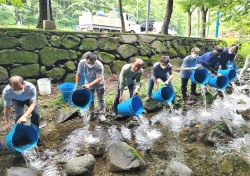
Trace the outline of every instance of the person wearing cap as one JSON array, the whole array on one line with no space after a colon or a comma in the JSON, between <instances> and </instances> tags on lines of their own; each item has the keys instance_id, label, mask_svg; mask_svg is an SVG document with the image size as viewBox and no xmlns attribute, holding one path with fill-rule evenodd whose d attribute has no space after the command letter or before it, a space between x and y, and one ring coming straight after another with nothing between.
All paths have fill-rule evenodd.
<instances>
[{"instance_id":1,"label":"person wearing cap","mask_svg":"<svg viewBox=\"0 0 250 176\"><path fill-rule=\"evenodd\" d=\"M199 56L200 50L198 47L195 47L191 49L191 55L187 56L183 59L183 62L181 66L180 77L181 75L181 88L183 100L187 100L188 96L187 95L187 86L190 76L191 75L193 70L197 69L196 64L197 64L197 60ZM196 92L196 83L192 83L191 81L191 94L195 96L199 96L201 94Z\"/></svg>"},{"instance_id":2,"label":"person wearing cap","mask_svg":"<svg viewBox=\"0 0 250 176\"><path fill-rule=\"evenodd\" d=\"M229 47L230 48L225 48L221 54L220 55L220 60L219 58L220 65L220 69L226 70L228 65L228 63L230 68L236 67L235 66L235 62L236 54L238 50L238 45L234 44Z\"/></svg>"},{"instance_id":3,"label":"person wearing cap","mask_svg":"<svg viewBox=\"0 0 250 176\"><path fill-rule=\"evenodd\" d=\"M25 81L24 80L21 76L12 76L9 80L9 85L7 85L4 89L2 93L2 97L4 102L4 116L6 124L6 129L8 132L11 128L12 123L11 122L10 118L11 114L11 108L12 104L15 111L15 123L26 123L30 115L31 115L30 119L32 124L37 126L37 129L39 126L40 114L39 112L37 98L37 93L36 88L32 83ZM28 109L24 113L24 105L28 105Z\"/></svg>"},{"instance_id":4,"label":"person wearing cap","mask_svg":"<svg viewBox=\"0 0 250 176\"><path fill-rule=\"evenodd\" d=\"M95 91L96 92L98 101L99 111L99 119L102 123L106 121L105 113L104 94L105 87L104 89L104 74L103 76L104 69L103 64L98 60L97 59L97 55L93 53L88 53L85 60L84 58L78 65L76 76L76 83L77 89L85 88L90 90L94 96ZM90 119L93 120L95 117L94 111L95 111L94 101L94 97L93 98L89 108L90 115ZM85 77L85 83L82 87L80 84L82 75L83 76Z\"/></svg>"},{"instance_id":5,"label":"person wearing cap","mask_svg":"<svg viewBox=\"0 0 250 176\"><path fill-rule=\"evenodd\" d=\"M156 88L154 89L158 90L158 84L157 79L159 79L163 81L165 85L168 85L172 87L172 85L171 81L173 76L172 73L172 65L170 64L170 60L169 56L162 56L160 60L160 62L156 62L153 66L153 67L149 81L148 86L148 94L146 98L146 101L149 101L152 97L152 91L155 84Z\"/></svg>"},{"instance_id":6,"label":"person wearing cap","mask_svg":"<svg viewBox=\"0 0 250 176\"><path fill-rule=\"evenodd\" d=\"M217 46L215 46L211 52L207 52L203 54L203 55L198 58L198 64L201 65L207 69L213 74L220 76L222 75L218 73L217 72L218 68L219 70L220 64L220 55L223 51L223 47Z\"/></svg>"},{"instance_id":7,"label":"person wearing cap","mask_svg":"<svg viewBox=\"0 0 250 176\"><path fill-rule=\"evenodd\" d=\"M142 68L144 63L142 59L136 58L132 63L128 64L126 64L123 66L119 76L118 87L116 97L114 101L112 116L116 116L117 114L117 105L123 101L123 93L126 86L128 87L130 95L130 98L134 95L138 94L140 86L140 80L142 76L143 70Z\"/></svg>"}]
</instances>

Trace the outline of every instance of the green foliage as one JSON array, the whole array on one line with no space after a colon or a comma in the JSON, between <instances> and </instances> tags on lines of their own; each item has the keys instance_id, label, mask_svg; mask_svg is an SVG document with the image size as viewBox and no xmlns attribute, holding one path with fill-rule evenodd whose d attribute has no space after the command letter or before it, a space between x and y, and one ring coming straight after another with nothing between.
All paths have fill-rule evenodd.
<instances>
[{"instance_id":1,"label":"green foliage","mask_svg":"<svg viewBox=\"0 0 250 176\"><path fill-rule=\"evenodd\" d=\"M105 98L105 102L106 110L107 112L111 112L112 110L112 108L116 94L116 91L114 90L110 92L106 92L105 95L106 93Z\"/></svg>"},{"instance_id":2,"label":"green foliage","mask_svg":"<svg viewBox=\"0 0 250 176\"><path fill-rule=\"evenodd\" d=\"M65 102L63 101L62 96L63 95L59 94L55 97L53 97L49 99L49 106L52 107L56 108L60 107L64 109L69 109L69 105Z\"/></svg>"},{"instance_id":3,"label":"green foliage","mask_svg":"<svg viewBox=\"0 0 250 176\"><path fill-rule=\"evenodd\" d=\"M0 10L0 18L1 16L0 21L0 25L7 25L5 26L9 25L13 25L16 24L16 20L14 19L16 19L15 15L12 10L14 9L7 9L3 8L4 6L2 5L2 9L4 10ZM0 7L1 9L1 4Z\"/></svg>"}]
</instances>

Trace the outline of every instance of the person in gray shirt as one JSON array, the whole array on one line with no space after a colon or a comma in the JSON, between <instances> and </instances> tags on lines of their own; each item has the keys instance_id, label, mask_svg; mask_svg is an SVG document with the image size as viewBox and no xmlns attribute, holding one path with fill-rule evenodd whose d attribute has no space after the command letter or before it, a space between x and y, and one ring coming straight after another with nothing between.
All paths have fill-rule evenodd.
<instances>
[{"instance_id":1,"label":"person in gray shirt","mask_svg":"<svg viewBox=\"0 0 250 176\"><path fill-rule=\"evenodd\" d=\"M32 83L25 81L22 77L18 76L12 76L9 80L9 85L7 85L4 89L2 93L2 97L4 102L4 116L6 123L6 129L8 132L11 128L12 123L11 122L10 118L11 114L11 106L12 104L15 111L16 120L15 118L15 123L26 123L29 116L31 113L31 123L37 126L37 128L39 127L40 113L39 114L37 99L36 100L37 92L35 87ZM28 107L27 111L24 114L24 105L27 105Z\"/></svg>"},{"instance_id":2,"label":"person in gray shirt","mask_svg":"<svg viewBox=\"0 0 250 176\"><path fill-rule=\"evenodd\" d=\"M104 94L104 74L103 76L104 69L103 64L98 60L97 59L97 55L93 53L89 53L86 57L86 59L84 59L79 63L76 75L76 85L79 89L80 85L81 77L84 76L85 78L85 84L81 87L88 89L92 92L93 96L94 96L95 91L97 94L99 110L99 118L102 122L106 121L105 113ZM89 108L90 112L90 118L94 120L94 109L95 111L94 102L94 98L93 98Z\"/></svg>"},{"instance_id":3,"label":"person in gray shirt","mask_svg":"<svg viewBox=\"0 0 250 176\"><path fill-rule=\"evenodd\" d=\"M148 102L151 98L152 92L154 85L156 85L156 89L157 91L158 87L157 79L161 79L164 83L166 85L168 85L172 87L173 89L172 85L171 80L173 76L172 73L172 65L168 62L170 62L170 60L169 56L162 56L160 60L160 62L156 62L153 66L153 69L149 80L148 87L148 97L147 95L146 99Z\"/></svg>"}]
</instances>

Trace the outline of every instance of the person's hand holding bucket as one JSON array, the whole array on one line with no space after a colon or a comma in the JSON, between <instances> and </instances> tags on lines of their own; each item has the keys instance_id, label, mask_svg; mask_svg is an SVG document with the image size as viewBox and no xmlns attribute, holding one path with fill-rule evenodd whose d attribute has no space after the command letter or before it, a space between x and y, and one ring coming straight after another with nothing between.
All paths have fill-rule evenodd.
<instances>
[{"instance_id":1,"label":"person's hand holding bucket","mask_svg":"<svg viewBox=\"0 0 250 176\"><path fill-rule=\"evenodd\" d=\"M24 116L23 116L19 118L17 122L17 123L22 124L26 123L27 122L27 118Z\"/></svg>"},{"instance_id":2,"label":"person's hand holding bucket","mask_svg":"<svg viewBox=\"0 0 250 176\"><path fill-rule=\"evenodd\" d=\"M139 92L138 88L135 88L134 92L133 90L133 95L137 95Z\"/></svg>"},{"instance_id":3,"label":"person's hand holding bucket","mask_svg":"<svg viewBox=\"0 0 250 176\"><path fill-rule=\"evenodd\" d=\"M90 84L86 84L82 86L84 87L82 88L88 89L92 86Z\"/></svg>"}]
</instances>

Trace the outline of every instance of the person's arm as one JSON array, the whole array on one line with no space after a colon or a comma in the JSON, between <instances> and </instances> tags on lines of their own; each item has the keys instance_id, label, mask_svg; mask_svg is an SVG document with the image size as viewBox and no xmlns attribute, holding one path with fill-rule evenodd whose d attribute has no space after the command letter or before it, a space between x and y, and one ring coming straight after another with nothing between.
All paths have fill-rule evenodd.
<instances>
[{"instance_id":1,"label":"person's arm","mask_svg":"<svg viewBox=\"0 0 250 176\"><path fill-rule=\"evenodd\" d=\"M83 70L81 69L83 69L82 64L82 63L81 61L78 65L76 76L76 78L75 82L76 86L80 86L81 75Z\"/></svg>"},{"instance_id":2,"label":"person's arm","mask_svg":"<svg viewBox=\"0 0 250 176\"><path fill-rule=\"evenodd\" d=\"M189 57L188 55L185 59L184 57L183 63L181 67L182 72L183 71L194 70L197 68L195 67L188 67L188 57Z\"/></svg>"},{"instance_id":3,"label":"person's arm","mask_svg":"<svg viewBox=\"0 0 250 176\"><path fill-rule=\"evenodd\" d=\"M17 122L18 123L26 123L27 121L27 117L32 113L35 108L36 104L36 101L32 101L26 112L21 116Z\"/></svg>"},{"instance_id":4,"label":"person's arm","mask_svg":"<svg viewBox=\"0 0 250 176\"><path fill-rule=\"evenodd\" d=\"M76 86L79 86L80 85L81 75L77 74L76 73L76 78L75 82Z\"/></svg>"},{"instance_id":5,"label":"person's arm","mask_svg":"<svg viewBox=\"0 0 250 176\"><path fill-rule=\"evenodd\" d=\"M126 71L125 67L123 67L119 76L119 91L120 89L119 102L123 101L122 100L123 93L125 86L125 75Z\"/></svg>"},{"instance_id":6,"label":"person's arm","mask_svg":"<svg viewBox=\"0 0 250 176\"><path fill-rule=\"evenodd\" d=\"M134 89L134 94L137 94L139 91L140 86L140 82L142 75L142 71L140 71L137 76L136 80L135 91Z\"/></svg>"},{"instance_id":7,"label":"person's arm","mask_svg":"<svg viewBox=\"0 0 250 176\"><path fill-rule=\"evenodd\" d=\"M4 106L4 117L6 125L6 130L7 132L10 131L11 125L12 124L10 119L11 115L11 106Z\"/></svg>"},{"instance_id":8,"label":"person's arm","mask_svg":"<svg viewBox=\"0 0 250 176\"><path fill-rule=\"evenodd\" d=\"M173 77L172 70L172 66L171 66L169 71L169 75L170 75L166 81L165 82L166 85L170 85L169 84ZM167 75L166 74L166 76L167 76Z\"/></svg>"}]
</instances>

